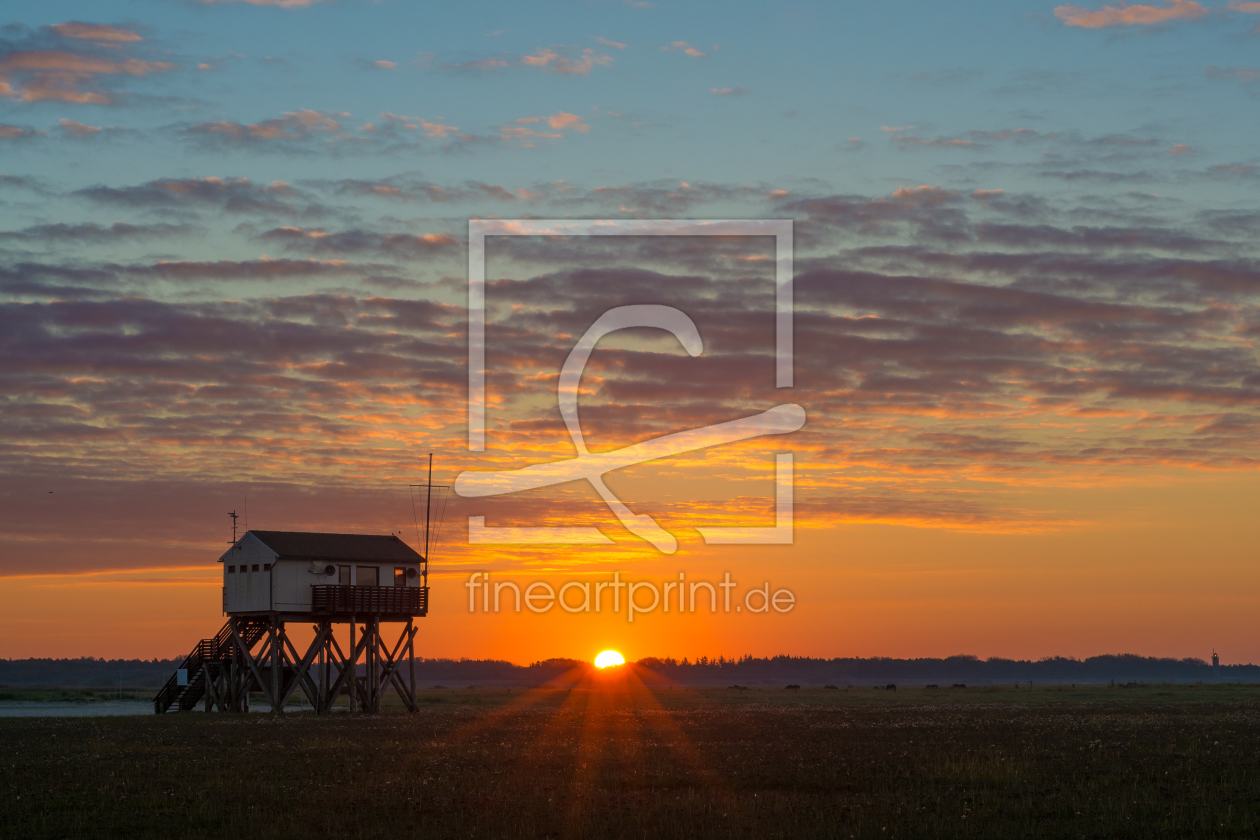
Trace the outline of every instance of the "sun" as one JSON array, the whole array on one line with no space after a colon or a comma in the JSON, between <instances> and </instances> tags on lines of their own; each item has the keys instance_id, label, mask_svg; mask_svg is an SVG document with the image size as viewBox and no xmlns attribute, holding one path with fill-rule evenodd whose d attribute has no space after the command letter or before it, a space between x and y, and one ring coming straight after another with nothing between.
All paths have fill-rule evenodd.
<instances>
[{"instance_id":1,"label":"sun","mask_svg":"<svg viewBox=\"0 0 1260 840\"><path fill-rule=\"evenodd\" d=\"M605 650L597 655L594 661L595 666L601 669L613 666L623 665L625 662L624 657L618 652L614 650Z\"/></svg>"}]
</instances>

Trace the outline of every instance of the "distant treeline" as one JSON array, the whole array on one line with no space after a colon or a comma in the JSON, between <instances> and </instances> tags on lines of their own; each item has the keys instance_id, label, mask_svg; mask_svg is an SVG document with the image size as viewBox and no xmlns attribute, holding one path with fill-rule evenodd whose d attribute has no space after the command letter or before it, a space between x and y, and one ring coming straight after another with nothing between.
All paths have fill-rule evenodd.
<instances>
[{"instance_id":1,"label":"distant treeline","mask_svg":"<svg viewBox=\"0 0 1260 840\"><path fill-rule=\"evenodd\" d=\"M109 660L88 657L76 659L0 659L0 685L10 686L103 687L159 688L171 675L183 660L138 660Z\"/></svg>"},{"instance_id":2,"label":"distant treeline","mask_svg":"<svg viewBox=\"0 0 1260 840\"><path fill-rule=\"evenodd\" d=\"M700 659L644 658L635 663L639 674L646 681L702 685L795 683L811 685L914 684L990 684L1038 682L1042 683L1173 682L1215 681L1242 682L1260 681L1260 665L1221 665L1218 677L1210 664L1200 659L1155 658L1126 654L1091 657L1083 660L1060 657L1032 661L968 656L913 659L873 658L818 658L786 656ZM156 688L169 678L182 660L111 660L86 658L0 660L0 685L32 686ZM549 659L522 666L499 660L416 658L416 679L426 687L437 684L453 687L477 683L527 685L542 683L591 666L584 660Z\"/></svg>"},{"instance_id":3,"label":"distant treeline","mask_svg":"<svg viewBox=\"0 0 1260 840\"><path fill-rule=\"evenodd\" d=\"M877 683L944 684L963 683L992 684L1025 682L1072 683L1093 683L1141 681L1185 682L1218 680L1211 664L1197 658L1175 659L1121 654L1078 659L1057 657L1034 661L993 658L983 660L974 656L911 659L877 658L820 658L781 656L766 658L745 657L738 659L700 657L695 661L652 658L638 660L638 666L679 683L795 682L813 684L872 684ZM1225 681L1260 681L1260 665L1221 665L1218 679Z\"/></svg>"}]
</instances>

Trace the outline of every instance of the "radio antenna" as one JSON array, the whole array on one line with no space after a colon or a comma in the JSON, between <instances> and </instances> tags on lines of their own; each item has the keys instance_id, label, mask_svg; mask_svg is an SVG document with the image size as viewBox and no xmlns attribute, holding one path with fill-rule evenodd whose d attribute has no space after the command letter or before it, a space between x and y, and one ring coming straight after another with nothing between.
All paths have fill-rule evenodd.
<instances>
[{"instance_id":1,"label":"radio antenna","mask_svg":"<svg viewBox=\"0 0 1260 840\"><path fill-rule=\"evenodd\" d=\"M429 453L429 463L426 498L426 518L425 541L425 549L424 554L426 561L426 566L429 554L431 511L432 475L432 453Z\"/></svg>"},{"instance_id":2,"label":"radio antenna","mask_svg":"<svg viewBox=\"0 0 1260 840\"><path fill-rule=\"evenodd\" d=\"M232 520L233 534L231 544L235 544L237 540L236 537L238 513L234 510L228 513Z\"/></svg>"}]
</instances>

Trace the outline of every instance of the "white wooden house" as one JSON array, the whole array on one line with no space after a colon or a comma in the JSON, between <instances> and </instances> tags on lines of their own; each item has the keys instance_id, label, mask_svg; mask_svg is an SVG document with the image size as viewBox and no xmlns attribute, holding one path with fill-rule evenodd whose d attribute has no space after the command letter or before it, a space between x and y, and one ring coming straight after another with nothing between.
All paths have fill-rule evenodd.
<instances>
[{"instance_id":1,"label":"white wooden house","mask_svg":"<svg viewBox=\"0 0 1260 840\"><path fill-rule=\"evenodd\" d=\"M218 559L223 565L223 611L231 617L270 614L335 617L374 615L400 619L427 614L426 559L396 536L250 530Z\"/></svg>"}]
</instances>

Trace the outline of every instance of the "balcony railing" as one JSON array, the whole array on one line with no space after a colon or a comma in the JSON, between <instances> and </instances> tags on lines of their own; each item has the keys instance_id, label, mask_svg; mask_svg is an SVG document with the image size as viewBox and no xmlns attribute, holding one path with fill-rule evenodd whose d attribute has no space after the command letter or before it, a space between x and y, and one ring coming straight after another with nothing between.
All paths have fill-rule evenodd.
<instances>
[{"instance_id":1,"label":"balcony railing","mask_svg":"<svg viewBox=\"0 0 1260 840\"><path fill-rule=\"evenodd\" d=\"M312 585L312 611L317 614L334 614L364 616L376 615L423 616L427 614L428 587L329 585Z\"/></svg>"}]
</instances>

